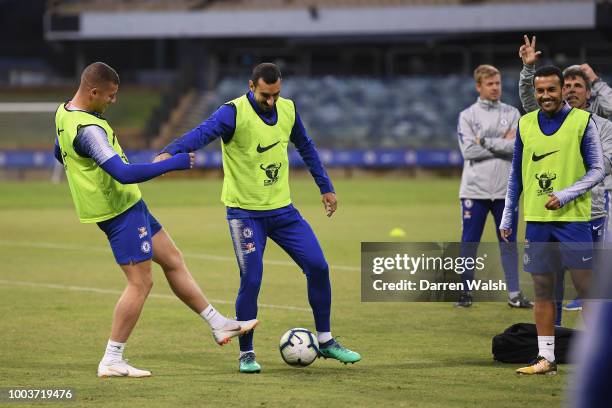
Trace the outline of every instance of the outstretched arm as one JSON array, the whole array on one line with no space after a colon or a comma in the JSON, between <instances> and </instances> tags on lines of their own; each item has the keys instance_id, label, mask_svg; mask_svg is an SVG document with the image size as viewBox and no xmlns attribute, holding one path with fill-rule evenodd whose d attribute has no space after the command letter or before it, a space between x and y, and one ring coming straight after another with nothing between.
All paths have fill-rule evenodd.
<instances>
[{"instance_id":1,"label":"outstretched arm","mask_svg":"<svg viewBox=\"0 0 612 408\"><path fill-rule=\"evenodd\" d=\"M193 153L179 153L171 158L158 163L142 164L131 164L125 163L117 154L99 166L116 180L123 184L130 184L144 182L171 171L178 170L186 170L193 167L195 156Z\"/></svg>"},{"instance_id":2,"label":"outstretched arm","mask_svg":"<svg viewBox=\"0 0 612 408\"><path fill-rule=\"evenodd\" d=\"M295 122L290 137L291 142L295 145L298 152L304 161L320 190L322 197L322 201L326 211L327 216L331 216L337 209L337 202L333 185L321 161L312 139L308 136L298 113L296 112Z\"/></svg>"},{"instance_id":3,"label":"outstretched arm","mask_svg":"<svg viewBox=\"0 0 612 408\"><path fill-rule=\"evenodd\" d=\"M188 169L193 166L194 158L192 154L184 153L175 156L170 160L164 162L151 164L131 164L125 163L117 153L110 145L105 131L101 127L94 125L82 127L73 142L73 146L76 152L81 156L93 159L99 166L116 180L123 184L129 184L147 181L153 178L170 171Z\"/></svg>"},{"instance_id":4,"label":"outstretched arm","mask_svg":"<svg viewBox=\"0 0 612 408\"><path fill-rule=\"evenodd\" d=\"M225 143L229 142L234 134L235 126L236 109L234 105L226 104L220 107L207 119L199 125L182 136L176 139L168 145L161 151L159 156L168 157L180 153L192 152L202 148L218 138L222 138Z\"/></svg>"}]
</instances>

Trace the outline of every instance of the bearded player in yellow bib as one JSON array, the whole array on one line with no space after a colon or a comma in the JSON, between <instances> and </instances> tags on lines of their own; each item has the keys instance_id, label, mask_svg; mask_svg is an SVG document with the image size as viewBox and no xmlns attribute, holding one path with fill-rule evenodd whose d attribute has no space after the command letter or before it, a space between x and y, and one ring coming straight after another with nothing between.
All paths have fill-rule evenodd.
<instances>
[{"instance_id":1,"label":"bearded player in yellow bib","mask_svg":"<svg viewBox=\"0 0 612 408\"><path fill-rule=\"evenodd\" d=\"M537 70L534 75L535 97L540 108L523 116L519 121L505 207L499 229L503 237L508 237L515 226L512 222L512 214L517 208L521 192L524 193L524 216L526 223L524 269L531 274L534 285L535 299L534 315L538 336L538 355L531 365L518 369L517 373L526 375L541 374L556 374L554 323L555 318L554 281L559 271L565 268L570 270L579 298L586 299L590 284L593 255L592 235L590 229L591 197L590 190L604 178L605 174L602 149L598 132L588 112L571 107L561 99L565 78L558 67L548 66Z\"/></svg>"},{"instance_id":2,"label":"bearded player in yellow bib","mask_svg":"<svg viewBox=\"0 0 612 408\"><path fill-rule=\"evenodd\" d=\"M137 321L152 286L151 259L161 266L174 293L190 308L209 324L216 342L221 345L229 342L232 337L244 334L255 327L257 320L240 322L225 318L207 300L187 269L180 252L171 238L148 210L136 183L145 181L170 171L190 169L195 160L192 154L180 154L162 163L144 164L129 164L110 125L102 116L108 106L116 101L119 84L119 78L115 70L103 63L97 62L86 67L82 73L79 89L71 100L58 106L55 119L57 136L54 155L64 166L72 197L81 223L95 223L106 233L116 260L127 277L127 286L116 305L110 337L103 357L98 366L98 377L149 377L151 372L130 366L123 357L125 345Z\"/></svg>"},{"instance_id":3,"label":"bearded player in yellow bib","mask_svg":"<svg viewBox=\"0 0 612 408\"><path fill-rule=\"evenodd\" d=\"M309 169L321 193L323 203L328 216L334 213L337 204L333 186L291 100L280 97L282 75L276 64L264 63L254 68L249 84L250 92L223 105L200 125L166 147L155 160L171 159L178 154L198 150L219 137L222 141L224 180L221 199L226 206L228 223L240 272L240 286L236 302L236 315L239 320L255 319L257 315L257 299L263 275L263 255L268 236L277 243L299 266L306 276L308 297L313 312L321 356L336 359L344 363L354 363L362 359L359 354L340 345L331 335L331 289L328 265L314 232L292 204L288 183L289 163L287 151L288 143L292 142ZM260 373L261 367L254 357L253 333L240 337L239 371L243 373Z\"/></svg>"}]
</instances>

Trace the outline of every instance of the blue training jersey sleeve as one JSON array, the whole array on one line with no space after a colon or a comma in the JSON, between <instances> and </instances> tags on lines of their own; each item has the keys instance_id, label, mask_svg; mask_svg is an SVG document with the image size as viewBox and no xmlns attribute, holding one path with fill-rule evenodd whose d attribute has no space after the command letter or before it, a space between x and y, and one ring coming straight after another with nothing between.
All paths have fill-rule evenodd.
<instances>
[{"instance_id":1,"label":"blue training jersey sleeve","mask_svg":"<svg viewBox=\"0 0 612 408\"><path fill-rule=\"evenodd\" d=\"M56 136L55 140L54 151L54 156L56 159L60 164L64 164L63 161L61 154L62 153L61 150L57 136Z\"/></svg>"},{"instance_id":2,"label":"blue training jersey sleeve","mask_svg":"<svg viewBox=\"0 0 612 408\"><path fill-rule=\"evenodd\" d=\"M334 188L330 179L321 161L313 141L308 135L299 115L296 109L295 121L290 136L290 140L294 145L308 168L316 183L320 190L321 194L325 194L330 192L334 192Z\"/></svg>"},{"instance_id":3,"label":"blue training jersey sleeve","mask_svg":"<svg viewBox=\"0 0 612 408\"><path fill-rule=\"evenodd\" d=\"M110 146L106 133L103 128L96 125L89 125L81 128L73 142L73 146L75 150L80 156L91 158L106 172L116 180L123 184L129 184L143 182L170 171L188 169L190 168L190 159L187 153L178 154L167 160L155 163L145 164L129 164L125 163L114 149Z\"/></svg>"},{"instance_id":4,"label":"blue training jersey sleeve","mask_svg":"<svg viewBox=\"0 0 612 408\"><path fill-rule=\"evenodd\" d=\"M513 216L513 212L517 210L521 193L523 189L522 176L522 167L523 145L520 135L520 129L517 129L511 168L505 201L505 205L499 229L513 229L517 226L512 225Z\"/></svg>"},{"instance_id":5,"label":"blue training jersey sleeve","mask_svg":"<svg viewBox=\"0 0 612 408\"><path fill-rule=\"evenodd\" d=\"M560 191L553 193L558 199L562 207L563 206L588 191L604 179L605 173L602 147L598 131L592 119L590 119L581 142L581 153L587 170L586 174L572 185Z\"/></svg>"},{"instance_id":6,"label":"blue training jersey sleeve","mask_svg":"<svg viewBox=\"0 0 612 408\"><path fill-rule=\"evenodd\" d=\"M95 125L88 125L80 128L73 142L74 150L81 156L91 158L99 165L101 165L118 153L110 146L106 132L102 127Z\"/></svg>"},{"instance_id":7,"label":"blue training jersey sleeve","mask_svg":"<svg viewBox=\"0 0 612 408\"><path fill-rule=\"evenodd\" d=\"M130 164L124 163L122 159L117 154L99 166L116 180L123 184L140 183L151 179L168 172L176 170L186 170L190 168L190 159L188 153L179 153L166 160L154 163L140 164Z\"/></svg>"},{"instance_id":8,"label":"blue training jersey sleeve","mask_svg":"<svg viewBox=\"0 0 612 408\"><path fill-rule=\"evenodd\" d=\"M168 153L172 155L179 153L191 152L204 147L218 138L220 138L226 143L230 141L234 133L236 124L236 107L232 104L224 104L217 109L212 115L199 125L175 140L164 148L160 153Z\"/></svg>"}]
</instances>

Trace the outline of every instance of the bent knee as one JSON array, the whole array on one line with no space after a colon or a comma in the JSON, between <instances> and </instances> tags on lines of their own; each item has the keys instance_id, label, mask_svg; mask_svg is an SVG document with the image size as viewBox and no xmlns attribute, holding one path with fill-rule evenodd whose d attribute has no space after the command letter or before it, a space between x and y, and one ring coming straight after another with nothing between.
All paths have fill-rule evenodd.
<instances>
[{"instance_id":1,"label":"bent knee","mask_svg":"<svg viewBox=\"0 0 612 408\"><path fill-rule=\"evenodd\" d=\"M585 299L588 298L590 289L590 285L589 284L584 282L579 282L581 283L575 283L575 288L577 293L577 297L581 299Z\"/></svg>"},{"instance_id":2,"label":"bent knee","mask_svg":"<svg viewBox=\"0 0 612 408\"><path fill-rule=\"evenodd\" d=\"M246 289L253 290L257 290L260 288L262 280L257 278L248 278L244 279L244 277L241 281L241 287Z\"/></svg>"},{"instance_id":3,"label":"bent knee","mask_svg":"<svg viewBox=\"0 0 612 408\"><path fill-rule=\"evenodd\" d=\"M321 259L315 260L309 262L305 265L303 269L304 273L308 276L315 276L320 277L329 275L329 266L325 259Z\"/></svg>"},{"instance_id":4,"label":"bent knee","mask_svg":"<svg viewBox=\"0 0 612 408\"><path fill-rule=\"evenodd\" d=\"M548 274L544 274L540 275L532 275L534 286L534 293L536 300L549 300L553 298L553 295L555 286L555 282L552 275Z\"/></svg>"},{"instance_id":5,"label":"bent knee","mask_svg":"<svg viewBox=\"0 0 612 408\"><path fill-rule=\"evenodd\" d=\"M157 261L164 270L165 271L169 270L173 270L182 268L185 264L183 254L177 247L167 251L157 258Z\"/></svg>"},{"instance_id":6,"label":"bent knee","mask_svg":"<svg viewBox=\"0 0 612 408\"><path fill-rule=\"evenodd\" d=\"M182 267L185 263L183 255L181 251L177 248L175 248L169 255L169 262L171 267L174 268Z\"/></svg>"},{"instance_id":7,"label":"bent knee","mask_svg":"<svg viewBox=\"0 0 612 408\"><path fill-rule=\"evenodd\" d=\"M153 279L151 273L147 276L141 276L136 279L132 279L128 284L137 291L140 295L147 296L150 292L153 286Z\"/></svg>"},{"instance_id":8,"label":"bent knee","mask_svg":"<svg viewBox=\"0 0 612 408\"><path fill-rule=\"evenodd\" d=\"M139 288L142 292L148 294L152 289L153 285L153 281L152 276L149 276L141 281Z\"/></svg>"}]
</instances>

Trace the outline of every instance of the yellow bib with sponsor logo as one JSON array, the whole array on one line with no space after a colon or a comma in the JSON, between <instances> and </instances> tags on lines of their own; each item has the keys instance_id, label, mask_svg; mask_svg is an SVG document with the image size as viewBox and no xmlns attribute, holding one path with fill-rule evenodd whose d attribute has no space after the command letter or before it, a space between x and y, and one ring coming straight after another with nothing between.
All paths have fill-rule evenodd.
<instances>
[{"instance_id":1,"label":"yellow bib with sponsor logo","mask_svg":"<svg viewBox=\"0 0 612 408\"><path fill-rule=\"evenodd\" d=\"M591 214L591 195L590 191L568 203L558 210L546 210L545 205L549 198L549 194L569 187L586 174L586 169L581 151L581 142L591 116L585 111L573 108L568 114L560 128L553 135L547 135L542 132L538 122L538 110L524 115L519 121L520 136L523 143L522 170L522 176L524 192L524 217L526 221L540 221L544 222L559 221L589 221Z\"/></svg>"},{"instance_id":2,"label":"yellow bib with sponsor logo","mask_svg":"<svg viewBox=\"0 0 612 408\"><path fill-rule=\"evenodd\" d=\"M289 183L288 184L289 164L287 149L291 132L295 121L295 104L289 99L279 98L276 102L277 120L275 124L269 125L262 120L249 102L248 97L245 95L229 102L236 107L236 125L234 135L228 143L222 143L224 179L221 201L228 207L235 207L251 210L270 210L283 207L291 203Z\"/></svg>"}]
</instances>

